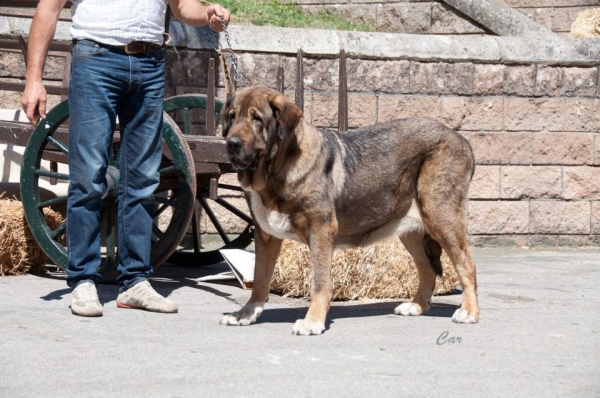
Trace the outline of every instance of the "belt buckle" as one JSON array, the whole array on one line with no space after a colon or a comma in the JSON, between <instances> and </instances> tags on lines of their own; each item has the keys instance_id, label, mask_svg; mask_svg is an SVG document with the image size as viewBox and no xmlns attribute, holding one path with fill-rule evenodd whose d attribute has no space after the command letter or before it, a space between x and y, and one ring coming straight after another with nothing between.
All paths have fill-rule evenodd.
<instances>
[{"instance_id":1,"label":"belt buckle","mask_svg":"<svg viewBox=\"0 0 600 398\"><path fill-rule=\"evenodd\" d=\"M140 43L134 42L132 42L125 45L124 48L125 53L129 55L132 54L136 54L140 53L139 49ZM146 47L142 44L141 45L143 50L143 48Z\"/></svg>"}]
</instances>

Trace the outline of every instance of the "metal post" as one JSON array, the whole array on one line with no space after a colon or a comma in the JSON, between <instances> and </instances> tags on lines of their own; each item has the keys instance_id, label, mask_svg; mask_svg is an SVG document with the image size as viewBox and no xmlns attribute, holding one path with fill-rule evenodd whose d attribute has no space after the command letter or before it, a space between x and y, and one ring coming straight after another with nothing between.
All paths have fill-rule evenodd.
<instances>
[{"instance_id":1,"label":"metal post","mask_svg":"<svg viewBox=\"0 0 600 398\"><path fill-rule=\"evenodd\" d=\"M27 50L27 44L25 40L22 35L20 35L17 37L19 42L24 59L25 65L27 66L28 51Z\"/></svg>"},{"instance_id":2,"label":"metal post","mask_svg":"<svg viewBox=\"0 0 600 398\"><path fill-rule=\"evenodd\" d=\"M66 54L65 59L65 67L62 82L62 87L64 88L68 88L70 83L70 73L72 57L71 53L70 52ZM61 95L61 100L63 101L67 99L68 97L67 93L65 93Z\"/></svg>"},{"instance_id":3,"label":"metal post","mask_svg":"<svg viewBox=\"0 0 600 398\"><path fill-rule=\"evenodd\" d=\"M346 60L346 55L344 50L341 50L339 60L339 84L338 117L338 132L346 132L348 129L348 111L347 88Z\"/></svg>"},{"instance_id":4,"label":"metal post","mask_svg":"<svg viewBox=\"0 0 600 398\"><path fill-rule=\"evenodd\" d=\"M276 77L277 77L277 89L280 93L284 94L284 72L281 59L281 55L279 58L279 65L278 65Z\"/></svg>"},{"instance_id":5,"label":"metal post","mask_svg":"<svg viewBox=\"0 0 600 398\"><path fill-rule=\"evenodd\" d=\"M304 111L304 88L303 83L304 79L303 60L303 53L301 49L298 49L297 53L296 74L295 102L298 107L299 107L301 111Z\"/></svg>"},{"instance_id":6,"label":"metal post","mask_svg":"<svg viewBox=\"0 0 600 398\"><path fill-rule=\"evenodd\" d=\"M207 135L213 136L216 134L215 117L215 60L211 57L209 60L208 69L207 94L206 117L206 131Z\"/></svg>"}]
</instances>

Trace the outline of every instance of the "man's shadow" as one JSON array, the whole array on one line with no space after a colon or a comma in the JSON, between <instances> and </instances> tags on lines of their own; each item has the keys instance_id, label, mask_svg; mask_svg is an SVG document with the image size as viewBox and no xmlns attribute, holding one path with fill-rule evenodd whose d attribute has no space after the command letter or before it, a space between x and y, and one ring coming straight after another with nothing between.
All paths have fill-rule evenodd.
<instances>
[{"instance_id":1,"label":"man's shadow","mask_svg":"<svg viewBox=\"0 0 600 398\"><path fill-rule=\"evenodd\" d=\"M184 287L189 287L205 291L212 294L228 299L230 295L218 289L198 283L197 279L204 276L212 275L230 270L226 263L220 263L204 266L182 266L165 263L153 271L150 280L152 286L158 293L166 297L172 294L174 290ZM119 290L119 286L116 280L116 272L103 276L103 280L99 283L97 288L99 300L103 304L116 300ZM42 274L37 274L38 277L57 280L63 280L65 284L64 288L53 291L39 298L45 301L60 300L67 296L69 296L72 290L66 286L66 273L54 266L49 266L50 273Z\"/></svg>"}]
</instances>

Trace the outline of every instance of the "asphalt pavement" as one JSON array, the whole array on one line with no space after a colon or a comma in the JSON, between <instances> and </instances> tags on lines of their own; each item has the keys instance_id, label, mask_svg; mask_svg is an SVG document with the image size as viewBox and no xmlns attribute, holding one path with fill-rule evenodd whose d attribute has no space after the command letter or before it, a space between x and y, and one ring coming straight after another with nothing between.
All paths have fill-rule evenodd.
<instances>
[{"instance_id":1,"label":"asphalt pavement","mask_svg":"<svg viewBox=\"0 0 600 398\"><path fill-rule=\"evenodd\" d=\"M61 273L0 278L0 397L449 397L600 397L600 249L473 249L473 256L477 264L481 315L478 325L455 325L450 318L460 303L460 294L435 297L429 314L419 317L403 317L392 314L398 301L333 302L325 334L318 336L295 336L291 333L294 320L304 317L308 301L272 295L258 324L246 327L220 326L219 319L243 305L251 293L234 285L200 282L195 279L227 269L225 263L207 267L161 266L151 280L157 291L179 302L179 314L160 314L116 308L117 285L100 285L99 296L105 308L101 318L78 318L69 311L70 292Z\"/></svg>"}]
</instances>

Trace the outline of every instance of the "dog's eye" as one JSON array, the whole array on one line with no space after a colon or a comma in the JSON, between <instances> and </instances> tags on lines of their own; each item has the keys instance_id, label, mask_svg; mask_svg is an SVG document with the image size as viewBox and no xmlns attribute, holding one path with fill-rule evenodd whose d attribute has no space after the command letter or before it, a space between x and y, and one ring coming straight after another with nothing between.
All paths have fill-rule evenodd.
<instances>
[{"instance_id":1,"label":"dog's eye","mask_svg":"<svg viewBox=\"0 0 600 398\"><path fill-rule=\"evenodd\" d=\"M252 122L255 123L262 124L262 121L260 117L256 114L252 116Z\"/></svg>"}]
</instances>

